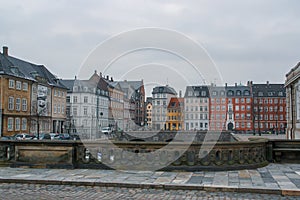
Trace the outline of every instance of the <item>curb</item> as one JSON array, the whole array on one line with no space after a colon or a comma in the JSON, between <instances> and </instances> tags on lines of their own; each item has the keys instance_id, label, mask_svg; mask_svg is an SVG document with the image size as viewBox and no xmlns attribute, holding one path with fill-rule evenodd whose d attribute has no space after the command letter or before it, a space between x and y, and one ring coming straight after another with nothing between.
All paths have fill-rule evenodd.
<instances>
[{"instance_id":1,"label":"curb","mask_svg":"<svg viewBox=\"0 0 300 200\"><path fill-rule=\"evenodd\" d=\"M226 192L247 193L270 194L286 196L300 196L300 190L287 190L275 189L261 188L263 189L257 188L249 188L229 187L211 186L207 186L192 184L186 185L170 184L136 183L128 183L106 182L95 182L87 181L57 180L47 180L25 179L6 179L0 178L0 183L11 183L30 184L34 184L57 185L65 185L82 186L113 187L134 188L149 189L153 189L176 190L199 190L209 192Z\"/></svg>"}]
</instances>

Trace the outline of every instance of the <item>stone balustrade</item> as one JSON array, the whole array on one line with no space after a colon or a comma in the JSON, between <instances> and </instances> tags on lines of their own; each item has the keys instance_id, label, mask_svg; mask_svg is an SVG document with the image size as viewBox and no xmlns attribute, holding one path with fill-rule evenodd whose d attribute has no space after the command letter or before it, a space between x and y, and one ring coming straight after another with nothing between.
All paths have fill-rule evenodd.
<instances>
[{"instance_id":1,"label":"stone balustrade","mask_svg":"<svg viewBox=\"0 0 300 200\"><path fill-rule=\"evenodd\" d=\"M170 171L174 170L187 171L216 170L243 169L247 169L261 167L268 164L267 154L268 148L268 141L264 140L241 142L194 142L190 144L186 142L145 142L99 141L91 142L71 141L27 141L0 141L0 166L20 167L23 166L29 167L50 168L85 168L108 169L143 170L148 169L158 169Z\"/></svg>"}]
</instances>

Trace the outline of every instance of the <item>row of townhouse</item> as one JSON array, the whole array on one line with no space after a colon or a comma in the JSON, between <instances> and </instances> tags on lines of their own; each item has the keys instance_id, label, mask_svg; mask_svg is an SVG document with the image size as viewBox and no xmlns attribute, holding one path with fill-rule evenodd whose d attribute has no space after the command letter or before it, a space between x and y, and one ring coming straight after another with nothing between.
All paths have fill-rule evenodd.
<instances>
[{"instance_id":1,"label":"row of townhouse","mask_svg":"<svg viewBox=\"0 0 300 200\"><path fill-rule=\"evenodd\" d=\"M284 132L286 127L286 92L283 84L271 84L268 82L265 84L254 84L250 80L246 86L236 84L233 86L218 86L214 85L206 86L187 86L184 97L177 97L176 91L169 86L160 86L153 88L152 97L148 99L146 107L147 119L147 126L154 130L233 130L240 133L270 131L275 132Z\"/></svg>"},{"instance_id":2,"label":"row of townhouse","mask_svg":"<svg viewBox=\"0 0 300 200\"><path fill-rule=\"evenodd\" d=\"M65 80L59 79L54 75L43 65L37 65L14 57L9 55L7 47L3 47L3 51L0 56L0 136L9 136L19 133L27 133L31 134L44 133L79 133L90 137L96 137L102 127L111 127L114 129L131 130L135 130L144 125L145 121L145 93L143 80L139 81L115 81L107 76L105 77L96 72L87 80L80 80L76 78Z\"/></svg>"},{"instance_id":3,"label":"row of townhouse","mask_svg":"<svg viewBox=\"0 0 300 200\"><path fill-rule=\"evenodd\" d=\"M83 135L83 137L90 138L95 138L99 137L100 130L104 127L110 127L115 130L121 129L126 131L138 129L140 125L144 125L145 119L145 108L144 104L145 100L145 93L143 81L114 81L112 77L107 76L103 76L102 73L98 74L96 70L93 75L87 80L80 80L76 78L71 80L62 80L62 83L68 88L67 95L67 107L66 112L67 116L66 125L66 131L70 133L79 133Z\"/></svg>"},{"instance_id":4,"label":"row of townhouse","mask_svg":"<svg viewBox=\"0 0 300 200\"><path fill-rule=\"evenodd\" d=\"M3 47L3 51L0 55L0 127L0 136L10 136L19 133L25 133L36 134L44 132L63 132L65 117L66 99L67 89L56 76L49 72L45 66L33 64L14 57L9 55L7 47Z\"/></svg>"}]
</instances>

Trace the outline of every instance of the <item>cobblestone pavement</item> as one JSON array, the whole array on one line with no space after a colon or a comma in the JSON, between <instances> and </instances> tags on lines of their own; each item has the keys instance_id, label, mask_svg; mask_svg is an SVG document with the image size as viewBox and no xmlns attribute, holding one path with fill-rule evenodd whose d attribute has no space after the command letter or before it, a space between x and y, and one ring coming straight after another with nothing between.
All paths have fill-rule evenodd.
<instances>
[{"instance_id":1,"label":"cobblestone pavement","mask_svg":"<svg viewBox=\"0 0 300 200\"><path fill-rule=\"evenodd\" d=\"M251 199L258 200L262 199L266 200L270 199L274 200L281 199L297 199L297 197L286 197L278 195L258 194L248 193L210 192L195 190L173 190L151 189L124 188L116 187L79 186L61 185L24 184L3 183L0 186L0 199L5 200L23 199L25 200L38 199L42 200L61 199L70 199L74 200L78 199L82 200L95 199L123 199L121 200L140 199L144 200L147 199L168 199L173 200L178 199L194 200L199 199L203 200L208 199Z\"/></svg>"},{"instance_id":2,"label":"cobblestone pavement","mask_svg":"<svg viewBox=\"0 0 300 200\"><path fill-rule=\"evenodd\" d=\"M290 196L298 196L300 200L300 164L271 164L262 168L250 170L222 171L212 172L208 171L198 172L166 172L158 171L154 172L148 171L125 171L109 170L75 169L71 170L65 169L44 169L22 168L10 168L4 167L0 168L0 183L27 183L44 184L59 185L55 187L69 188L62 185L94 186L101 187L132 188L149 189L147 188L169 190L183 190L187 191L192 190L216 192L218 191L229 192L272 194ZM139 190L132 190L128 189L128 191L141 191ZM135 196L142 192L135 192ZM28 186L34 189L36 186ZM114 195L121 195L121 193L117 193ZM197 197L196 192L194 197ZM47 191L45 188L43 191ZM90 188L94 190L95 188Z\"/></svg>"}]
</instances>

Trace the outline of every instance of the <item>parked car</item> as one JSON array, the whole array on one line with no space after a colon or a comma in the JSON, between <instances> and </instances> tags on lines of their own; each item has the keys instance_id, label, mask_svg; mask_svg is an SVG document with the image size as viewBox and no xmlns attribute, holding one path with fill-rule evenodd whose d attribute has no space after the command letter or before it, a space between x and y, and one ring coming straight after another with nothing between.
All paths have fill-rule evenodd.
<instances>
[{"instance_id":1,"label":"parked car","mask_svg":"<svg viewBox=\"0 0 300 200\"><path fill-rule=\"evenodd\" d=\"M70 135L70 139L73 140L80 140L80 136L78 134L74 134L74 133Z\"/></svg>"},{"instance_id":2,"label":"parked car","mask_svg":"<svg viewBox=\"0 0 300 200\"><path fill-rule=\"evenodd\" d=\"M57 140L67 140L71 139L69 134L67 133L60 133L62 134L58 134L54 136L54 139Z\"/></svg>"},{"instance_id":3,"label":"parked car","mask_svg":"<svg viewBox=\"0 0 300 200\"><path fill-rule=\"evenodd\" d=\"M39 136L39 140L51 140L51 135L48 133L40 133Z\"/></svg>"},{"instance_id":4,"label":"parked car","mask_svg":"<svg viewBox=\"0 0 300 200\"><path fill-rule=\"evenodd\" d=\"M111 127L103 127L101 130L101 132L105 134L105 135L109 135L113 132L112 131Z\"/></svg>"},{"instance_id":5,"label":"parked car","mask_svg":"<svg viewBox=\"0 0 300 200\"><path fill-rule=\"evenodd\" d=\"M15 138L12 136L4 136L0 138L2 140L13 140Z\"/></svg>"},{"instance_id":6,"label":"parked car","mask_svg":"<svg viewBox=\"0 0 300 200\"><path fill-rule=\"evenodd\" d=\"M33 137L26 133L22 133L14 135L14 139L17 140L32 140L33 138Z\"/></svg>"},{"instance_id":7,"label":"parked car","mask_svg":"<svg viewBox=\"0 0 300 200\"><path fill-rule=\"evenodd\" d=\"M55 138L55 136L59 135L56 133L50 133L51 140L54 140Z\"/></svg>"}]
</instances>

